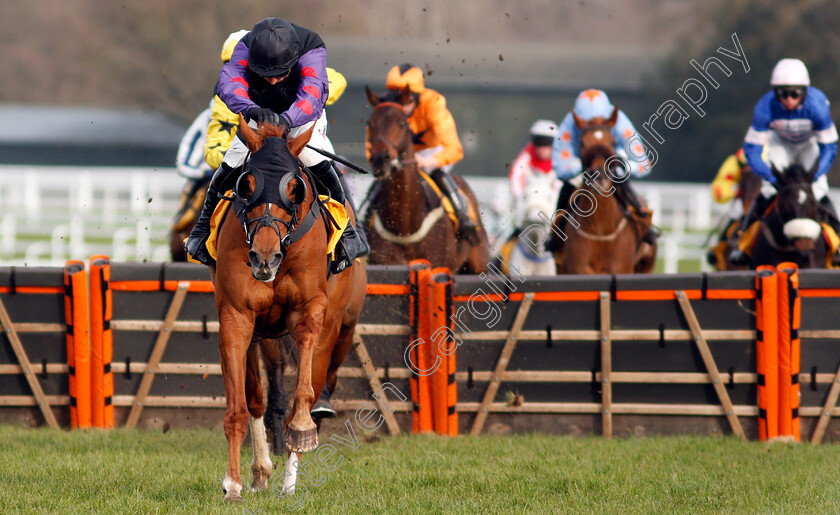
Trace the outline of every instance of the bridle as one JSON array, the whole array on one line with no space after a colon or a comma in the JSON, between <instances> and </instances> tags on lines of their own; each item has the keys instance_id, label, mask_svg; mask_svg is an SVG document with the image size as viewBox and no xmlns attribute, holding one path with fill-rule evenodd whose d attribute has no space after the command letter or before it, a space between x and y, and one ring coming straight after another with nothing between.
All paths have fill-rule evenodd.
<instances>
[{"instance_id":1,"label":"bridle","mask_svg":"<svg viewBox=\"0 0 840 515\"><path fill-rule=\"evenodd\" d=\"M592 156L584 156L583 148L580 148L581 160L583 164L584 157L588 157L587 161L591 162L596 156L600 155L606 159L615 154L614 145L605 142L592 146L587 153L592 153ZM612 127L605 124L599 124L597 125L588 126L580 130L580 135L579 140L582 142L584 135L590 133L598 131L602 131L607 134L612 134ZM605 152L607 149L609 153Z\"/></svg>"},{"instance_id":2,"label":"bridle","mask_svg":"<svg viewBox=\"0 0 840 515\"><path fill-rule=\"evenodd\" d=\"M383 142L386 146L395 151L395 155L384 163L387 167L383 166L384 173L376 176L376 180L387 179L394 171L401 171L405 166L416 163L416 159L412 157L406 158L400 156L404 156L409 152L405 150L400 150L400 146L389 138L383 135L378 135L371 140L371 144L377 141ZM374 111L383 106L390 107L394 107L402 110L402 106L395 102L383 102L374 107ZM381 153L375 154L371 151L371 164L375 161L382 155ZM370 120L367 125L370 129ZM411 149L411 144L409 141L409 149ZM386 154L390 157L390 151ZM373 175L376 175L376 168Z\"/></svg>"},{"instance_id":3,"label":"bridle","mask_svg":"<svg viewBox=\"0 0 840 515\"><path fill-rule=\"evenodd\" d=\"M287 247L298 241L313 227L322 207L316 194L308 212L301 221L298 217L299 210L305 201L309 189L299 171L286 172L280 179L275 204L291 217L288 222L273 215L270 210L272 202L262 202L265 208L263 214L254 218L248 218L246 214L258 207L263 196L265 185L265 178L259 170L252 168L244 171L239 177L231 197L222 197L231 201L235 213L245 232L246 242L250 247L257 232L264 227L270 227L280 240L281 252L285 257ZM247 180L248 175L254 178L255 184L253 191L249 196L244 193L247 189L243 180ZM286 192L289 184L292 180L297 180L294 193L295 201L291 200ZM305 167L301 167L310 183L314 184L312 173ZM281 229L285 229L285 235Z\"/></svg>"},{"instance_id":4,"label":"bridle","mask_svg":"<svg viewBox=\"0 0 840 515\"><path fill-rule=\"evenodd\" d=\"M806 199L816 203L816 199L813 196L813 191L808 190L813 187L809 184L796 182L795 183L782 186L777 189L776 204L771 213L778 221L777 228L782 228L789 221L800 216L795 213L793 217L787 219L782 215L781 193L785 191L794 190L806 195ZM781 236L784 241L792 241L783 233L779 235L774 234L773 229L768 225L768 220L765 218L761 220L762 224L762 232L768 244L775 250L781 252L792 252L798 250L793 244L787 245L783 245L777 240L777 236ZM817 205L817 211L819 214L819 206Z\"/></svg>"}]
</instances>

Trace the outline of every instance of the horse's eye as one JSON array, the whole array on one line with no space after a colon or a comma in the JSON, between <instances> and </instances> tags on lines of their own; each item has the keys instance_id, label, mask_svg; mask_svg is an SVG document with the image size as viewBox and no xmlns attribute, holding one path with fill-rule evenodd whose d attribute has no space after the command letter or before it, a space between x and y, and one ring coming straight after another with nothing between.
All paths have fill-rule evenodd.
<instances>
[{"instance_id":1,"label":"horse's eye","mask_svg":"<svg viewBox=\"0 0 840 515\"><path fill-rule=\"evenodd\" d=\"M250 170L243 173L238 179L233 190L236 196L246 200L253 196L256 184L259 182L257 179L258 172L254 170Z\"/></svg>"}]
</instances>

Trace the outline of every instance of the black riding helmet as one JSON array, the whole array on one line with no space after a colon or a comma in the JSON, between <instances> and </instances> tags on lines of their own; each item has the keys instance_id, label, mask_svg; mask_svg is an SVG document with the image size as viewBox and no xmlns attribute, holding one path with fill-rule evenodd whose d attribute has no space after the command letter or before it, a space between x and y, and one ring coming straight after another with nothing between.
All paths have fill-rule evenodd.
<instances>
[{"instance_id":1,"label":"black riding helmet","mask_svg":"<svg viewBox=\"0 0 840 515\"><path fill-rule=\"evenodd\" d=\"M259 22L252 28L249 47L248 66L252 72L264 77L271 77L285 75L298 61L300 49L300 43L299 38L292 24L282 19L274 17L265 19Z\"/></svg>"}]
</instances>

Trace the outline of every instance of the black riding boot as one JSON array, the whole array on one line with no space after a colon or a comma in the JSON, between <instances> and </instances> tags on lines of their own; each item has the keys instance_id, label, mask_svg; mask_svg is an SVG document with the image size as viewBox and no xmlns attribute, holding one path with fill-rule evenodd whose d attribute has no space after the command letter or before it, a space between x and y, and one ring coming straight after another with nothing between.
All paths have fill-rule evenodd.
<instances>
[{"instance_id":1,"label":"black riding boot","mask_svg":"<svg viewBox=\"0 0 840 515\"><path fill-rule=\"evenodd\" d=\"M562 210L568 215L559 218L556 229L564 234L563 229L565 228L570 207L571 198L577 188L569 181L564 181L559 194L556 209L558 211ZM546 251L552 252L561 248L565 240L549 237L545 243Z\"/></svg>"},{"instance_id":2,"label":"black riding boot","mask_svg":"<svg viewBox=\"0 0 840 515\"><path fill-rule=\"evenodd\" d=\"M769 204L769 199L765 198L764 195L759 194L755 199L747 212L742 219L735 233L739 239L744 233L754 222L758 220ZM736 247L730 254L728 258L733 265L742 266L749 264L749 256L744 253L740 248Z\"/></svg>"},{"instance_id":3,"label":"black riding boot","mask_svg":"<svg viewBox=\"0 0 840 515\"><path fill-rule=\"evenodd\" d=\"M216 171L210 181L208 186L206 196L201 211L191 232L185 244L186 251L196 260L205 265L210 265L213 259L207 252L205 244L210 234L210 222L214 211L219 199L219 193L223 184L231 175L234 169L223 163Z\"/></svg>"},{"instance_id":4,"label":"black riding boot","mask_svg":"<svg viewBox=\"0 0 840 515\"><path fill-rule=\"evenodd\" d=\"M352 195L349 194L350 190L345 178L344 175L339 172L334 162L332 164L333 168L336 172L344 192L349 192L345 195L356 218L356 225L354 229L357 236L361 242L362 248L357 252L356 257L360 257L367 256L371 250L364 229L364 225L358 218L359 212Z\"/></svg>"},{"instance_id":5,"label":"black riding boot","mask_svg":"<svg viewBox=\"0 0 840 515\"><path fill-rule=\"evenodd\" d=\"M360 237L356 227L349 222L335 248L333 260L330 265L331 273L336 274L351 266L355 258L366 256L369 252L369 248L365 240ZM346 198L343 186L335 169L329 161L325 160L308 168L329 191L332 198L344 205Z\"/></svg>"},{"instance_id":6,"label":"black riding boot","mask_svg":"<svg viewBox=\"0 0 840 515\"><path fill-rule=\"evenodd\" d=\"M835 208L828 195L825 195L820 201L820 205L825 214L825 222L829 224L838 236L840 236L840 219L839 219ZM832 265L840 267L840 253L835 253L832 259Z\"/></svg>"},{"instance_id":7,"label":"black riding boot","mask_svg":"<svg viewBox=\"0 0 840 515\"><path fill-rule=\"evenodd\" d=\"M455 210L458 221L458 231L460 236L473 246L477 246L480 242L477 232L477 227L473 221L469 218L467 202L462 198L458 192L458 188L455 182L447 173L440 169L434 169L431 174L432 178L449 199Z\"/></svg>"},{"instance_id":8,"label":"black riding boot","mask_svg":"<svg viewBox=\"0 0 840 515\"><path fill-rule=\"evenodd\" d=\"M334 418L337 414L330 402L330 394L326 384L326 382L319 397L319 398L313 406L310 412L311 417L315 419Z\"/></svg>"},{"instance_id":9,"label":"black riding boot","mask_svg":"<svg viewBox=\"0 0 840 515\"><path fill-rule=\"evenodd\" d=\"M625 207L628 205L633 208L639 217L647 217L648 211L642 208L641 201L638 196L628 180L621 189L623 194L619 195L619 199L625 201ZM651 245L655 244L656 240L660 235L658 230L651 225L643 236L641 240Z\"/></svg>"}]
</instances>

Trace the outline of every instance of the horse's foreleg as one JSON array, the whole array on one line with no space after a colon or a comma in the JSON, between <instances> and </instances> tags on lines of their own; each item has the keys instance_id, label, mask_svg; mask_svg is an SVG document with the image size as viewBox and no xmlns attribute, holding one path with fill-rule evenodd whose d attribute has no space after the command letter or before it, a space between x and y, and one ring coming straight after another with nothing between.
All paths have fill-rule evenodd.
<instances>
[{"instance_id":1,"label":"horse's foreleg","mask_svg":"<svg viewBox=\"0 0 840 515\"><path fill-rule=\"evenodd\" d=\"M299 355L299 365L297 383L295 391L293 413L288 426L284 441L286 448L293 452L310 452L318 446L317 426L309 413L316 399L312 380L314 351L320 337L326 312L327 297L325 293L320 292L300 310L290 313L289 320L290 331L298 347ZM319 386L323 386L323 380Z\"/></svg>"},{"instance_id":2,"label":"horse's foreleg","mask_svg":"<svg viewBox=\"0 0 840 515\"><path fill-rule=\"evenodd\" d=\"M326 385L330 395L334 392L337 380L337 372L339 368L344 362L352 347L353 337L356 324L354 323L349 326L342 326L340 330L334 347L331 354L329 366L326 377Z\"/></svg>"},{"instance_id":3,"label":"horse's foreleg","mask_svg":"<svg viewBox=\"0 0 840 515\"><path fill-rule=\"evenodd\" d=\"M265 409L265 404L260 377L259 345L252 344L247 351L247 365L245 386L246 390L246 398L248 405L248 410L251 416L250 424L253 449L254 455L251 469L253 474L252 491L264 490L268 485L268 479L272 472L272 464L269 454L265 426L262 419Z\"/></svg>"},{"instance_id":4,"label":"horse's foreleg","mask_svg":"<svg viewBox=\"0 0 840 515\"><path fill-rule=\"evenodd\" d=\"M240 475L240 449L248 428L248 410L245 387L246 379L246 357L253 329L253 320L229 307L223 305L220 309L220 345L221 366L225 390L227 408L224 423L224 430L229 446L229 456L227 474L223 482L225 500L232 501L241 500L242 481Z\"/></svg>"},{"instance_id":5,"label":"horse's foreleg","mask_svg":"<svg viewBox=\"0 0 840 515\"><path fill-rule=\"evenodd\" d=\"M268 380L267 406L263 418L264 424L272 433L272 447L275 455L282 455L282 437L285 426L285 416L288 402L283 383L284 365L282 355L282 351L280 347L283 343L279 340L269 339L261 342Z\"/></svg>"}]
</instances>

